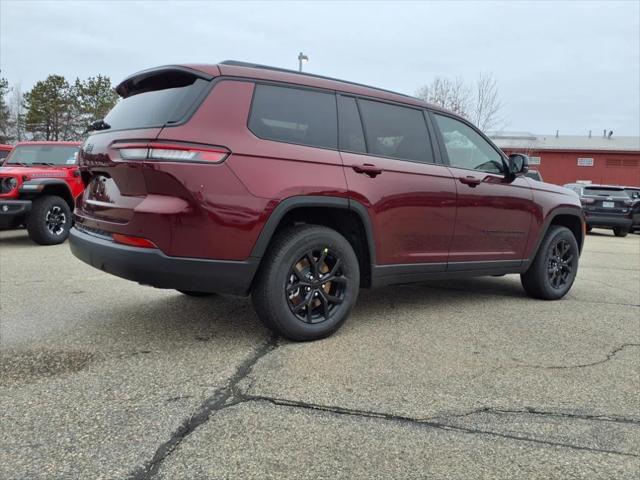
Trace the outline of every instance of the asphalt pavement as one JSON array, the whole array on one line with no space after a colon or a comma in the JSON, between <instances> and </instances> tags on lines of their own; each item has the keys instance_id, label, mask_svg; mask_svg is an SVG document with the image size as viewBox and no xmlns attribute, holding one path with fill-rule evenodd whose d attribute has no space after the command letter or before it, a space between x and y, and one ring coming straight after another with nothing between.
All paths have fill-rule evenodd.
<instances>
[{"instance_id":1,"label":"asphalt pavement","mask_svg":"<svg viewBox=\"0 0 640 480\"><path fill-rule=\"evenodd\" d=\"M526 298L516 275L428 283L362 292L350 319L334 337L311 343L294 343L274 337L260 325L248 299L231 297L191 298L176 292L140 286L93 269L72 257L67 244L45 248L31 243L24 231L0 232L0 479L38 479L407 478L527 478L637 478L640 473L640 234L617 239L608 231L596 230L587 237L576 283L565 300L548 302Z\"/></svg>"}]
</instances>

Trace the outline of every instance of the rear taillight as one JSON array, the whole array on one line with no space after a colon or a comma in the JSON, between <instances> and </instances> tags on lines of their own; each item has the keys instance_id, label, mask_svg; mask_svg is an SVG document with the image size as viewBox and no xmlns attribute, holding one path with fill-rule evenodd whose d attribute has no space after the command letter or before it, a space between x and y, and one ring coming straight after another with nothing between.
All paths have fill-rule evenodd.
<instances>
[{"instance_id":1,"label":"rear taillight","mask_svg":"<svg viewBox=\"0 0 640 480\"><path fill-rule=\"evenodd\" d=\"M151 241L141 237L132 236L123 234L113 233L112 238L114 242L130 246L138 247L143 248L157 248L157 246Z\"/></svg>"},{"instance_id":2,"label":"rear taillight","mask_svg":"<svg viewBox=\"0 0 640 480\"><path fill-rule=\"evenodd\" d=\"M119 151L120 155L123 160L128 160L141 161L146 160L176 162L215 163L219 163L225 160L229 156L230 151L223 147L213 146L193 146L189 145L157 143L137 144L128 143L126 144L116 144L112 147Z\"/></svg>"},{"instance_id":3,"label":"rear taillight","mask_svg":"<svg viewBox=\"0 0 640 480\"><path fill-rule=\"evenodd\" d=\"M584 205L593 204L595 201L595 199L589 198L581 198L581 203Z\"/></svg>"}]
</instances>

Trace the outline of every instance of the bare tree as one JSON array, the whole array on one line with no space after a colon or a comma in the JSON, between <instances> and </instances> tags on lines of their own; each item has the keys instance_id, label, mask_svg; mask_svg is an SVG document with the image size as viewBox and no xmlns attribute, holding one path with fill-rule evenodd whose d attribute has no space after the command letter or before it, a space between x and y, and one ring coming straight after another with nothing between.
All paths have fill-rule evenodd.
<instances>
[{"instance_id":1,"label":"bare tree","mask_svg":"<svg viewBox=\"0 0 640 480\"><path fill-rule=\"evenodd\" d=\"M417 97L422 99L430 103L441 106L461 115L467 117L470 109L470 99L471 95L469 87L465 85L461 78L451 79L438 76L430 84L423 87L417 92Z\"/></svg>"},{"instance_id":2,"label":"bare tree","mask_svg":"<svg viewBox=\"0 0 640 480\"><path fill-rule=\"evenodd\" d=\"M499 115L503 105L499 98L497 84L496 80L491 73L481 73L476 84L475 95L473 103L472 120L482 131L486 131L496 127L501 120Z\"/></svg>"},{"instance_id":3,"label":"bare tree","mask_svg":"<svg viewBox=\"0 0 640 480\"><path fill-rule=\"evenodd\" d=\"M481 73L475 85L471 87L460 78L451 79L438 76L429 84L419 89L416 96L430 103L444 107L474 122L481 130L486 131L498 126L502 121L499 115L503 105L499 98L496 79L489 73Z\"/></svg>"},{"instance_id":4,"label":"bare tree","mask_svg":"<svg viewBox=\"0 0 640 480\"><path fill-rule=\"evenodd\" d=\"M11 120L12 136L16 141L22 141L26 139L25 119L24 98L20 84L18 83L11 88L11 93L9 99L9 108Z\"/></svg>"}]
</instances>

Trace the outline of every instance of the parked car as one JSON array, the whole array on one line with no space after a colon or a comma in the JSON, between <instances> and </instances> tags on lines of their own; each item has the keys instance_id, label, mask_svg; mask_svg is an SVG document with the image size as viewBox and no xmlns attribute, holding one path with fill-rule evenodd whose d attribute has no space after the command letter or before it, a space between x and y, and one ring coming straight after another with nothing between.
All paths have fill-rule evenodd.
<instances>
[{"instance_id":1,"label":"parked car","mask_svg":"<svg viewBox=\"0 0 640 480\"><path fill-rule=\"evenodd\" d=\"M584 212L588 231L594 228L599 228L612 229L615 235L619 237L623 237L627 235L631 228L632 224L632 204L634 203L623 187L618 186L583 184L568 184L564 187L573 189L580 197Z\"/></svg>"},{"instance_id":2,"label":"parked car","mask_svg":"<svg viewBox=\"0 0 640 480\"><path fill-rule=\"evenodd\" d=\"M31 239L38 244L47 245L62 243L67 238L72 222L72 212L77 198L82 192L84 188L77 165L77 155L81 144L77 142L19 142L9 155L0 169L0 228L16 228L25 226Z\"/></svg>"},{"instance_id":3,"label":"parked car","mask_svg":"<svg viewBox=\"0 0 640 480\"><path fill-rule=\"evenodd\" d=\"M578 197L563 188L526 179L527 157L516 153L507 158L480 130L458 115L408 96L345 81L234 61L210 66L166 66L138 72L121 82L116 90L122 98L85 141L79 156L85 191L77 205L70 240L71 252L83 261L106 272L147 285L175 289L194 297L214 292L251 295L258 317L272 330L294 340L313 340L332 334L344 323L357 299L359 288L482 275L521 274L523 288L535 298L558 299L566 294L575 279L585 228Z\"/></svg>"},{"instance_id":4,"label":"parked car","mask_svg":"<svg viewBox=\"0 0 640 480\"><path fill-rule=\"evenodd\" d=\"M542 182L543 180L543 178L540 172L536 170L529 170L525 175L526 177Z\"/></svg>"},{"instance_id":5,"label":"parked car","mask_svg":"<svg viewBox=\"0 0 640 480\"><path fill-rule=\"evenodd\" d=\"M631 214L632 223L629 231L633 233L639 231L640 231L640 187L623 187L628 196L632 199Z\"/></svg>"},{"instance_id":6,"label":"parked car","mask_svg":"<svg viewBox=\"0 0 640 480\"><path fill-rule=\"evenodd\" d=\"M6 158L13 149L13 145L4 144L0 144L0 166L2 166Z\"/></svg>"}]
</instances>

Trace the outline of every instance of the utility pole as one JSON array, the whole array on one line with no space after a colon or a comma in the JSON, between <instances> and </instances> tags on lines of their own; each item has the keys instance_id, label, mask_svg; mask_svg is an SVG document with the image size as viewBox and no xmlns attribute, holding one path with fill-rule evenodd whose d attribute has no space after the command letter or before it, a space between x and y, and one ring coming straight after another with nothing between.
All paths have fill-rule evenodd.
<instances>
[{"instance_id":1,"label":"utility pole","mask_svg":"<svg viewBox=\"0 0 640 480\"><path fill-rule=\"evenodd\" d=\"M300 52L298 56L299 64L299 71L302 72L302 66L303 62L308 62L309 60L308 56L304 54L302 53L304 52Z\"/></svg>"}]
</instances>

